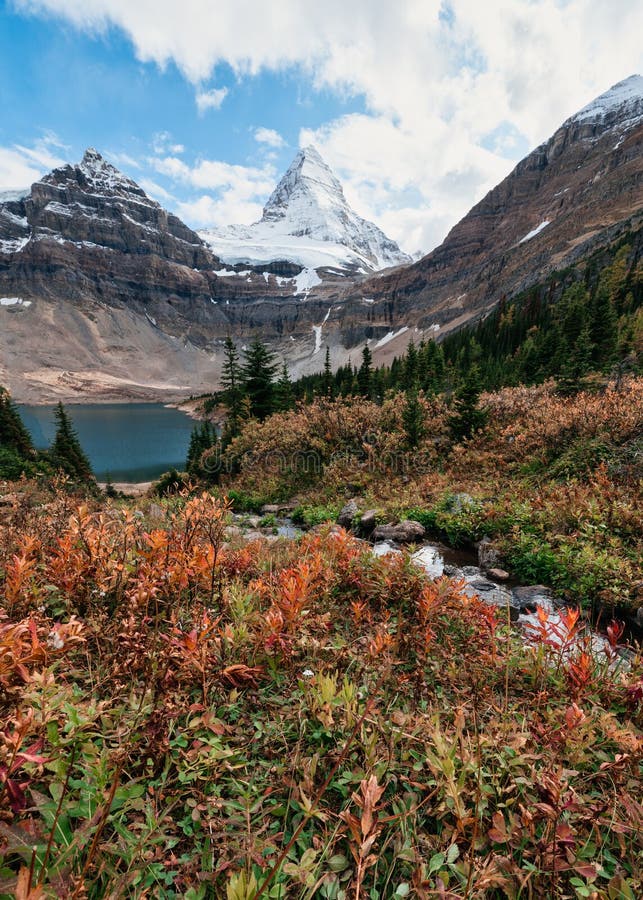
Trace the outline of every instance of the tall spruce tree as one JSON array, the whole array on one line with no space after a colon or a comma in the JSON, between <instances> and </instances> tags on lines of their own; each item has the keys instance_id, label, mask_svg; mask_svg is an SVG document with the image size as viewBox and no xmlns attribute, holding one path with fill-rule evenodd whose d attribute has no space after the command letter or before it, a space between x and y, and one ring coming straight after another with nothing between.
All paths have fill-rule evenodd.
<instances>
[{"instance_id":1,"label":"tall spruce tree","mask_svg":"<svg viewBox=\"0 0 643 900\"><path fill-rule=\"evenodd\" d=\"M28 458L34 456L34 450L31 438L21 419L17 408L7 390L0 386L0 447L13 451L22 458Z\"/></svg>"},{"instance_id":2,"label":"tall spruce tree","mask_svg":"<svg viewBox=\"0 0 643 900\"><path fill-rule=\"evenodd\" d=\"M595 295L592 309L591 336L594 345L593 350L593 360L601 369L609 369L615 361L618 335L618 319L614 305L608 291L604 285L599 285Z\"/></svg>"},{"instance_id":3,"label":"tall spruce tree","mask_svg":"<svg viewBox=\"0 0 643 900\"><path fill-rule=\"evenodd\" d=\"M410 449L416 449L426 432L425 417L424 409L419 398L417 382L415 380L409 387L406 392L405 401L402 411L402 419L405 436L405 440L406 446Z\"/></svg>"},{"instance_id":4,"label":"tall spruce tree","mask_svg":"<svg viewBox=\"0 0 643 900\"><path fill-rule=\"evenodd\" d=\"M479 399L481 391L481 380L478 365L474 363L470 368L455 393L455 413L449 417L448 422L452 436L457 442L469 437L485 424L487 415L485 410L481 409L479 405Z\"/></svg>"},{"instance_id":5,"label":"tall spruce tree","mask_svg":"<svg viewBox=\"0 0 643 900\"><path fill-rule=\"evenodd\" d=\"M362 353L362 362L357 374L357 388L360 395L369 399L372 394L372 378L373 374L372 361L372 354L367 344L365 344Z\"/></svg>"},{"instance_id":6,"label":"tall spruce tree","mask_svg":"<svg viewBox=\"0 0 643 900\"><path fill-rule=\"evenodd\" d=\"M17 409L10 396L4 388L0 387L0 477L15 481L24 474L28 475L35 474L35 466L37 455L33 447L30 436L21 419Z\"/></svg>"},{"instance_id":7,"label":"tall spruce tree","mask_svg":"<svg viewBox=\"0 0 643 900\"><path fill-rule=\"evenodd\" d=\"M330 359L330 351L328 346L326 346L325 358L321 389L322 395L327 399L332 399L334 392L334 385L333 376Z\"/></svg>"},{"instance_id":8,"label":"tall spruce tree","mask_svg":"<svg viewBox=\"0 0 643 900\"><path fill-rule=\"evenodd\" d=\"M274 401L275 411L283 412L292 409L294 400L292 385L287 365L284 361L280 376L275 385L274 394Z\"/></svg>"},{"instance_id":9,"label":"tall spruce tree","mask_svg":"<svg viewBox=\"0 0 643 900\"><path fill-rule=\"evenodd\" d=\"M262 421L275 410L275 388L274 381L277 368L273 355L260 339L255 339L246 353L246 357L242 369L243 387L250 404L250 415Z\"/></svg>"},{"instance_id":10,"label":"tall spruce tree","mask_svg":"<svg viewBox=\"0 0 643 900\"><path fill-rule=\"evenodd\" d=\"M63 404L59 402L54 411L54 417L56 424L56 430L55 437L49 452L53 464L71 477L84 482L89 482L94 480L93 472L89 461L82 448L76 432Z\"/></svg>"},{"instance_id":11,"label":"tall spruce tree","mask_svg":"<svg viewBox=\"0 0 643 900\"><path fill-rule=\"evenodd\" d=\"M406 384L408 386L412 386L416 381L418 377L418 352L413 341L412 340L409 344L406 352L404 372Z\"/></svg>"},{"instance_id":12,"label":"tall spruce tree","mask_svg":"<svg viewBox=\"0 0 643 900\"><path fill-rule=\"evenodd\" d=\"M223 405L225 406L227 415L222 438L224 445L228 444L239 432L243 415L243 403L244 393L242 383L242 372L238 354L233 339L229 335L224 342L224 359L221 376L222 396Z\"/></svg>"},{"instance_id":13,"label":"tall spruce tree","mask_svg":"<svg viewBox=\"0 0 643 900\"><path fill-rule=\"evenodd\" d=\"M203 475L201 464L201 458L204 452L212 447L216 444L218 439L214 428L210 422L206 420L196 424L192 431L186 459L186 470L188 474L200 477Z\"/></svg>"}]
</instances>

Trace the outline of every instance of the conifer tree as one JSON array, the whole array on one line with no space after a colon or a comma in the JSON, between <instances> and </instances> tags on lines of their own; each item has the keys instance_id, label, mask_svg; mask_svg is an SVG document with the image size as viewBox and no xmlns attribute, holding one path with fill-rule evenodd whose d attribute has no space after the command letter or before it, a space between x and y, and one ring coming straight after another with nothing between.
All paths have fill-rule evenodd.
<instances>
[{"instance_id":1,"label":"conifer tree","mask_svg":"<svg viewBox=\"0 0 643 900\"><path fill-rule=\"evenodd\" d=\"M418 352L413 341L411 341L408 346L405 359L405 369L404 373L406 386L410 386L413 385L418 377Z\"/></svg>"},{"instance_id":2,"label":"conifer tree","mask_svg":"<svg viewBox=\"0 0 643 900\"><path fill-rule=\"evenodd\" d=\"M327 399L333 399L334 389L333 377L330 359L330 351L328 346L326 346L326 350L323 374L322 379L322 395Z\"/></svg>"},{"instance_id":3,"label":"conifer tree","mask_svg":"<svg viewBox=\"0 0 643 900\"><path fill-rule=\"evenodd\" d=\"M246 358L242 368L243 387L250 404L250 412L252 416L262 421L275 410L275 389L274 380L277 368L273 355L260 339L255 339L246 353Z\"/></svg>"},{"instance_id":4,"label":"conifer tree","mask_svg":"<svg viewBox=\"0 0 643 900\"><path fill-rule=\"evenodd\" d=\"M59 402L56 407L54 413L56 424L56 430L55 437L49 452L51 459L55 466L63 471L71 477L86 482L93 481L94 477L90 463L82 448L76 432L63 404Z\"/></svg>"},{"instance_id":5,"label":"conifer tree","mask_svg":"<svg viewBox=\"0 0 643 900\"><path fill-rule=\"evenodd\" d=\"M452 436L457 442L469 437L484 425L486 418L486 412L479 407L479 400L481 389L480 371L477 365L473 363L455 394L455 411L448 421Z\"/></svg>"},{"instance_id":6,"label":"conifer tree","mask_svg":"<svg viewBox=\"0 0 643 900\"><path fill-rule=\"evenodd\" d=\"M203 473L200 465L202 456L204 452L214 446L218 439L215 430L209 421L206 420L195 425L192 432L188 449L186 463L186 470L189 474L201 477Z\"/></svg>"},{"instance_id":7,"label":"conifer tree","mask_svg":"<svg viewBox=\"0 0 643 900\"><path fill-rule=\"evenodd\" d=\"M593 302L591 329L591 339L593 343L593 361L603 369L610 366L615 360L618 335L618 318L612 301L606 288L599 285Z\"/></svg>"},{"instance_id":8,"label":"conifer tree","mask_svg":"<svg viewBox=\"0 0 643 900\"><path fill-rule=\"evenodd\" d=\"M275 411L283 412L292 409L294 400L292 386L287 365L284 361L280 376L275 386Z\"/></svg>"},{"instance_id":9,"label":"conifer tree","mask_svg":"<svg viewBox=\"0 0 643 900\"><path fill-rule=\"evenodd\" d=\"M0 448L14 451L22 458L28 458L34 455L34 450L31 438L21 419L16 406L7 390L0 386Z\"/></svg>"},{"instance_id":10,"label":"conifer tree","mask_svg":"<svg viewBox=\"0 0 643 900\"><path fill-rule=\"evenodd\" d=\"M373 373L372 366L372 354L367 344L365 344L362 353L362 362L356 377L357 385L357 389L360 395L364 397L370 398L372 393L372 377Z\"/></svg>"},{"instance_id":11,"label":"conifer tree","mask_svg":"<svg viewBox=\"0 0 643 900\"><path fill-rule=\"evenodd\" d=\"M406 444L409 449L416 449L426 432L424 409L419 399L417 382L413 382L406 392L405 401L402 411L402 419Z\"/></svg>"},{"instance_id":12,"label":"conifer tree","mask_svg":"<svg viewBox=\"0 0 643 900\"><path fill-rule=\"evenodd\" d=\"M382 368L377 368L373 370L371 378L371 396L377 403L381 405L383 401L386 387L385 382L384 373Z\"/></svg>"},{"instance_id":13,"label":"conifer tree","mask_svg":"<svg viewBox=\"0 0 643 900\"><path fill-rule=\"evenodd\" d=\"M243 400L242 374L237 349L229 335L224 343L224 359L221 376L222 394L223 403L226 409L227 414L223 438L223 442L226 446L231 439L239 433L242 418Z\"/></svg>"},{"instance_id":14,"label":"conifer tree","mask_svg":"<svg viewBox=\"0 0 643 900\"><path fill-rule=\"evenodd\" d=\"M585 324L581 330L573 345L569 348L566 359L561 368L561 374L557 384L561 393L570 394L580 390L584 387L583 377L590 371L594 345L591 339L589 324Z\"/></svg>"}]
</instances>

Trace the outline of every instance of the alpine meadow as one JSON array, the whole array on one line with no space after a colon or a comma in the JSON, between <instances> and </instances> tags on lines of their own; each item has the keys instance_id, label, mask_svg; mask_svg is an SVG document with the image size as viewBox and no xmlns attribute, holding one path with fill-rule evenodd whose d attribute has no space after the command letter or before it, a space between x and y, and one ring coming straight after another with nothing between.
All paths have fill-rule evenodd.
<instances>
[{"instance_id":1,"label":"alpine meadow","mask_svg":"<svg viewBox=\"0 0 643 900\"><path fill-rule=\"evenodd\" d=\"M465 0L245 3L192 1L0 0L0 703L0 900L402 900L639 900L643 895L643 82L643 9L634 1L489 0L483 9Z\"/></svg>"}]
</instances>

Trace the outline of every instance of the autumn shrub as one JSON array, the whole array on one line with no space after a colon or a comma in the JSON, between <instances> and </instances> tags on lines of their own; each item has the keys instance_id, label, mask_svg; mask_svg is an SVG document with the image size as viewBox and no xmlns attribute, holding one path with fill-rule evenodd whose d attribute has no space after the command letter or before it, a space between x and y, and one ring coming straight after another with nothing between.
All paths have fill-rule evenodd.
<instances>
[{"instance_id":1,"label":"autumn shrub","mask_svg":"<svg viewBox=\"0 0 643 900\"><path fill-rule=\"evenodd\" d=\"M433 581L405 552L376 558L366 543L329 524L293 540L245 539L229 529L230 502L203 490L135 502L80 498L67 491L24 483L0 518L0 897L51 897L260 898L467 897L635 898L641 895L643 657L638 648L625 646L622 624L606 620L605 638L592 640L577 608L534 614L529 634L513 629L504 611L463 593L463 584L445 577ZM534 457L572 438L572 426L594 441L596 426L582 414L584 400L554 398L546 387L499 394L486 432L448 453L427 438L427 460L439 461L434 470L395 474L368 466L369 448L394 449L399 439L395 403L382 410L373 404L318 404L311 427L301 411L248 428L268 446L286 446L285 422L311 432L337 482L306 487L296 473L270 475L269 489L287 494L295 484L304 509L336 512L349 484L369 482L365 500L391 514L412 510L456 539L489 531L525 578L550 581L576 601L632 599L642 536L635 481L592 463L583 477L520 475L525 456L514 445L530 421L539 434L525 433L524 443ZM589 401L606 441L614 421L614 442L633 440L632 414L612 404L606 413ZM268 467L257 457L254 473L243 461L235 492L263 500ZM334 440L365 452L355 463L329 455Z\"/></svg>"}]
</instances>

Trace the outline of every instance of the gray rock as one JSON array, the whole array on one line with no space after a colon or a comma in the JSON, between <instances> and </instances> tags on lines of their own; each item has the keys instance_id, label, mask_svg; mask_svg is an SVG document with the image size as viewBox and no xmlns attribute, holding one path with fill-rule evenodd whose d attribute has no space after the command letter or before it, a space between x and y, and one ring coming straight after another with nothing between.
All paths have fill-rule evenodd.
<instances>
[{"instance_id":1,"label":"gray rock","mask_svg":"<svg viewBox=\"0 0 643 900\"><path fill-rule=\"evenodd\" d=\"M506 581L510 577L509 574L506 570L498 568L490 568L492 569L487 569L487 573L490 578L496 581Z\"/></svg>"},{"instance_id":2,"label":"gray rock","mask_svg":"<svg viewBox=\"0 0 643 900\"><path fill-rule=\"evenodd\" d=\"M443 568L443 574L451 578L457 577L461 577L463 573L461 569L454 565L450 564L445 564Z\"/></svg>"},{"instance_id":3,"label":"gray rock","mask_svg":"<svg viewBox=\"0 0 643 900\"><path fill-rule=\"evenodd\" d=\"M397 524L380 525L375 528L372 536L373 542L392 541L399 543L412 543L416 542L424 537L425 531L424 527L420 523L410 520L404 520Z\"/></svg>"},{"instance_id":4,"label":"gray rock","mask_svg":"<svg viewBox=\"0 0 643 900\"><path fill-rule=\"evenodd\" d=\"M262 521L261 517L254 515L250 515L245 518L244 524L251 528L255 529L259 526L261 521Z\"/></svg>"},{"instance_id":5,"label":"gray rock","mask_svg":"<svg viewBox=\"0 0 643 900\"><path fill-rule=\"evenodd\" d=\"M515 587L512 591L514 601L522 612L535 612L537 605L549 611L553 610L554 606L551 590L545 586L541 585L532 585L530 586L521 586Z\"/></svg>"},{"instance_id":6,"label":"gray rock","mask_svg":"<svg viewBox=\"0 0 643 900\"><path fill-rule=\"evenodd\" d=\"M501 558L500 553L489 538L485 537L478 543L478 560L480 567L487 570L495 568L500 568Z\"/></svg>"},{"instance_id":7,"label":"gray rock","mask_svg":"<svg viewBox=\"0 0 643 900\"><path fill-rule=\"evenodd\" d=\"M374 509L368 509L362 514L359 525L362 533L367 534L371 532L377 525L377 518L380 514L380 510Z\"/></svg>"},{"instance_id":8,"label":"gray rock","mask_svg":"<svg viewBox=\"0 0 643 900\"><path fill-rule=\"evenodd\" d=\"M264 531L251 530L247 531L243 531L242 536L245 541L250 542L258 540L264 540L271 543L279 539L278 535L267 533Z\"/></svg>"},{"instance_id":9,"label":"gray rock","mask_svg":"<svg viewBox=\"0 0 643 900\"><path fill-rule=\"evenodd\" d=\"M465 566L461 568L461 573L466 577L482 577L482 572L480 568L475 566Z\"/></svg>"},{"instance_id":10,"label":"gray rock","mask_svg":"<svg viewBox=\"0 0 643 900\"><path fill-rule=\"evenodd\" d=\"M470 597L477 596L486 603L504 609L509 609L511 620L513 621L517 620L520 613L520 607L513 597L511 591L486 579L479 577L468 582L463 589L463 593Z\"/></svg>"},{"instance_id":11,"label":"gray rock","mask_svg":"<svg viewBox=\"0 0 643 900\"><path fill-rule=\"evenodd\" d=\"M148 514L150 518L159 520L164 518L165 513L163 507L156 503L151 503L149 507Z\"/></svg>"},{"instance_id":12,"label":"gray rock","mask_svg":"<svg viewBox=\"0 0 643 900\"><path fill-rule=\"evenodd\" d=\"M263 516L272 514L273 515L278 515L281 513L286 513L290 512L295 508L297 504L289 502L285 503L277 504L267 504L261 507L261 513Z\"/></svg>"},{"instance_id":13,"label":"gray rock","mask_svg":"<svg viewBox=\"0 0 643 900\"><path fill-rule=\"evenodd\" d=\"M358 505L355 499L351 499L344 505L339 514L337 520L337 524L344 528L349 529L353 526L354 521L359 511Z\"/></svg>"}]
</instances>

